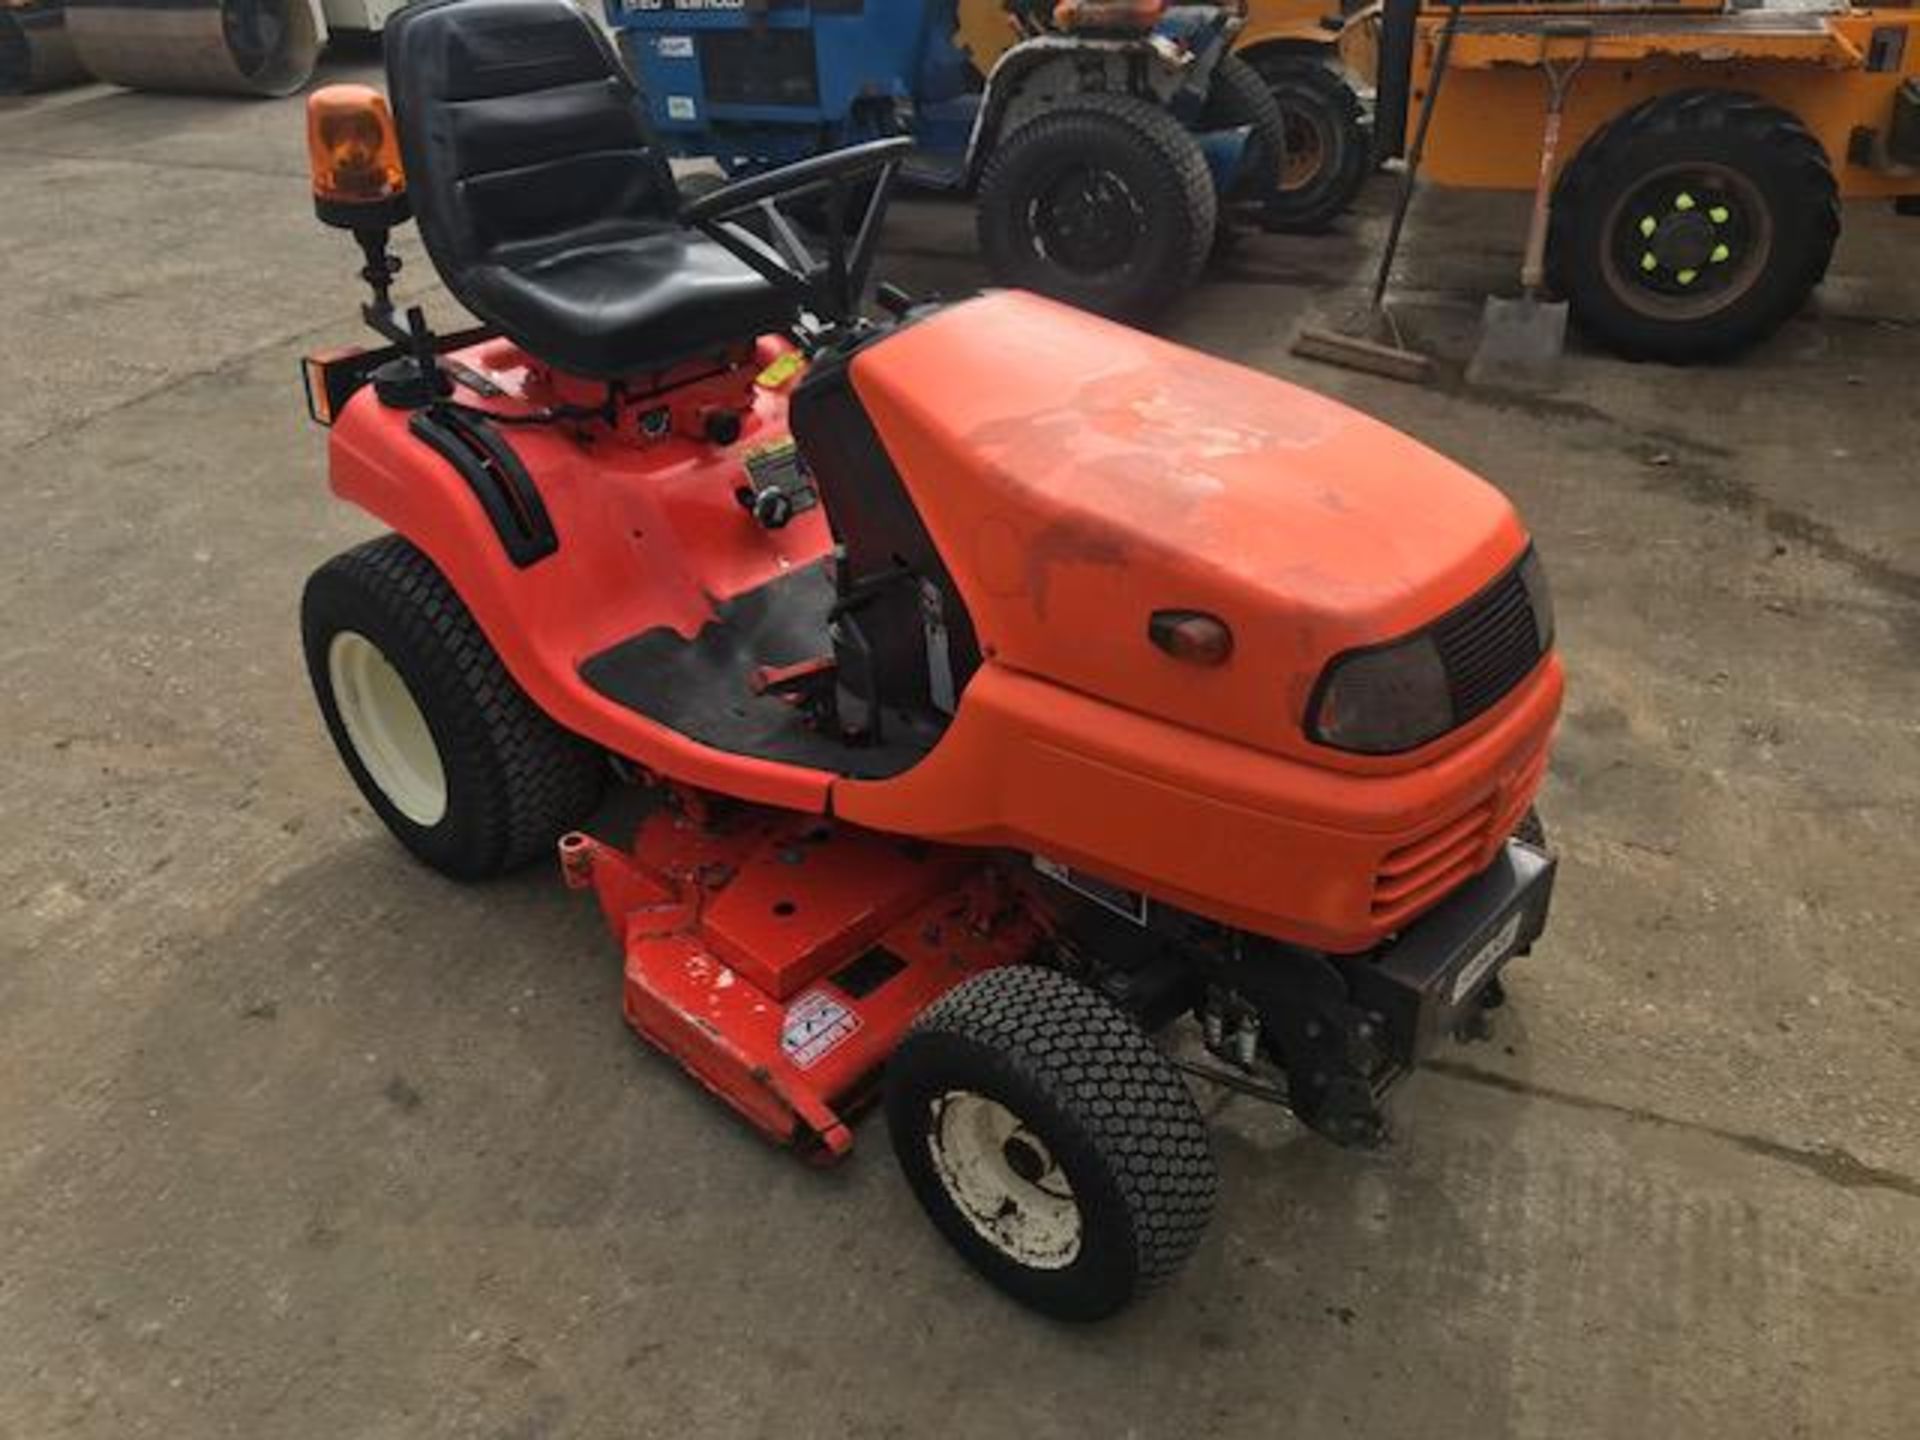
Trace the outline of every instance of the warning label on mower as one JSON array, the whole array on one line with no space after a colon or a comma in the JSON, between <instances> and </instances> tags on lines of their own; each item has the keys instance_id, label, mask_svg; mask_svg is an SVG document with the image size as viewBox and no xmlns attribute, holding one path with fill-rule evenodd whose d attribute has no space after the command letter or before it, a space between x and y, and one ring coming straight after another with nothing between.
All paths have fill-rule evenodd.
<instances>
[{"instance_id":1,"label":"warning label on mower","mask_svg":"<svg viewBox=\"0 0 1920 1440\"><path fill-rule=\"evenodd\" d=\"M850 1009L824 992L814 991L801 996L786 1010L781 1037L782 1050L789 1061L801 1070L811 1068L858 1030L860 1023L858 1016Z\"/></svg>"}]
</instances>

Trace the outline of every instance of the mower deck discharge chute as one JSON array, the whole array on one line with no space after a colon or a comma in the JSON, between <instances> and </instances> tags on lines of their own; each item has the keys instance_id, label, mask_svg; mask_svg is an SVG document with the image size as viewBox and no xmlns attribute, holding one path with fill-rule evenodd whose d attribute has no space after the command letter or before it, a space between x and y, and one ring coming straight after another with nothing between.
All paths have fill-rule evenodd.
<instances>
[{"instance_id":1,"label":"mower deck discharge chute","mask_svg":"<svg viewBox=\"0 0 1920 1440\"><path fill-rule=\"evenodd\" d=\"M1206 1130L1177 1065L1151 1038L1189 1016L1210 1077L1276 1099L1341 1143L1377 1141L1386 1094L1429 1050L1500 1002L1500 971L1543 931L1554 871L1532 811L1562 690L1543 571L1512 508L1485 484L1397 433L1320 397L1019 291L933 305L880 286L884 322L859 309L904 141L834 151L683 203L604 37L562 0L427 0L387 30L390 95L332 86L309 105L317 211L359 240L383 348L309 359L308 405L329 430L332 486L394 531L322 566L303 600L303 635L319 705L348 770L397 839L458 879L496 875L558 848L567 883L594 891L625 956L625 1012L636 1029L769 1136L832 1158L851 1147L850 1114L882 1094L897 1159L934 1224L989 1280L1041 1311L1081 1319L1107 1314L1180 1266L1204 1230L1215 1187ZM412 215L446 284L482 327L449 337L392 308L388 230ZM659 792L630 842L584 833L615 766ZM795 199L828 211L827 256L814 256L781 209Z\"/></svg>"}]
</instances>

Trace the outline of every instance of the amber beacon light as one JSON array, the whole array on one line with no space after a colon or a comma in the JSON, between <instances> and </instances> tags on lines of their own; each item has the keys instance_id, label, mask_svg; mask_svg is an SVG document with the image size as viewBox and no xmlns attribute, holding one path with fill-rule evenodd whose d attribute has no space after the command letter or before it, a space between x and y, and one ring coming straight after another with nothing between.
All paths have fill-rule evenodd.
<instances>
[{"instance_id":1,"label":"amber beacon light","mask_svg":"<svg viewBox=\"0 0 1920 1440\"><path fill-rule=\"evenodd\" d=\"M313 92L307 103L307 133L315 211L323 223L350 230L386 229L411 217L392 114L383 95L369 86L337 83Z\"/></svg>"}]
</instances>

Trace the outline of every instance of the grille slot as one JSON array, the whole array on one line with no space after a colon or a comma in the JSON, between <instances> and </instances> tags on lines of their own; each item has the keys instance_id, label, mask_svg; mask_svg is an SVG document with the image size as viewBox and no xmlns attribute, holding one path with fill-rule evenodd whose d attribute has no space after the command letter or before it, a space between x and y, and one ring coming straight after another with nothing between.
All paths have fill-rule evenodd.
<instances>
[{"instance_id":1,"label":"grille slot","mask_svg":"<svg viewBox=\"0 0 1920 1440\"><path fill-rule=\"evenodd\" d=\"M1542 657L1536 620L1518 565L1482 593L1436 624L1432 633L1447 676L1456 725L1464 724L1493 706L1529 674Z\"/></svg>"},{"instance_id":2,"label":"grille slot","mask_svg":"<svg viewBox=\"0 0 1920 1440\"><path fill-rule=\"evenodd\" d=\"M1473 870L1486 839L1487 827L1493 816L1493 803L1489 798L1462 815L1442 823L1423 836L1385 855L1375 875L1371 908L1376 919L1394 919L1416 913L1440 898Z\"/></svg>"}]
</instances>

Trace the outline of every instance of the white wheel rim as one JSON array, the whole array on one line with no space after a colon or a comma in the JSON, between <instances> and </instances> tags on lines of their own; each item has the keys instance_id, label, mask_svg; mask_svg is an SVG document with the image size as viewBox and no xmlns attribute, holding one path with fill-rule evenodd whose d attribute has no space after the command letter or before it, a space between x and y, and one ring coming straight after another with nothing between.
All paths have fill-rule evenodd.
<instances>
[{"instance_id":1,"label":"white wheel rim","mask_svg":"<svg viewBox=\"0 0 1920 1440\"><path fill-rule=\"evenodd\" d=\"M332 638L328 652L329 675L335 705L357 759L383 796L404 817L422 827L432 827L444 817L447 807L447 787L443 762L423 714L402 677L373 642L355 631L341 631Z\"/></svg>"},{"instance_id":2,"label":"white wheel rim","mask_svg":"<svg viewBox=\"0 0 1920 1440\"><path fill-rule=\"evenodd\" d=\"M990 1098L968 1091L948 1091L932 1102L928 1143L934 1169L953 1204L985 1241L1023 1267L1055 1271L1070 1266L1080 1253L1084 1221L1070 1182L1045 1143L1010 1110Z\"/></svg>"}]
</instances>

